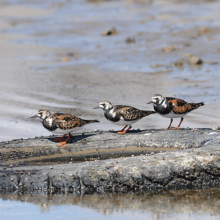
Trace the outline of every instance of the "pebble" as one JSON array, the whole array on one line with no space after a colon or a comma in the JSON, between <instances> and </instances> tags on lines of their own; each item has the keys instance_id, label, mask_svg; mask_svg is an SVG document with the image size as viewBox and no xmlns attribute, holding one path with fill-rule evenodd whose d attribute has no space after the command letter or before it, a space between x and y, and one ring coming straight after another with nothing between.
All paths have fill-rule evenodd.
<instances>
[{"instance_id":1,"label":"pebble","mask_svg":"<svg viewBox=\"0 0 220 220\"><path fill-rule=\"evenodd\" d=\"M179 67L183 67L183 61L182 60L179 60L175 61L173 64L172 62L172 66Z\"/></svg>"},{"instance_id":2,"label":"pebble","mask_svg":"<svg viewBox=\"0 0 220 220\"><path fill-rule=\"evenodd\" d=\"M214 126L210 129L215 130L220 130L220 126Z\"/></svg>"},{"instance_id":3,"label":"pebble","mask_svg":"<svg viewBox=\"0 0 220 220\"><path fill-rule=\"evenodd\" d=\"M176 50L176 48L175 47L171 45L172 46L168 46L162 49L162 51L168 53Z\"/></svg>"},{"instance_id":4,"label":"pebble","mask_svg":"<svg viewBox=\"0 0 220 220\"><path fill-rule=\"evenodd\" d=\"M117 34L117 32L116 28L112 27L111 29L107 29L103 31L101 35L104 36L108 36Z\"/></svg>"},{"instance_id":5,"label":"pebble","mask_svg":"<svg viewBox=\"0 0 220 220\"><path fill-rule=\"evenodd\" d=\"M203 62L199 57L195 56L191 56L188 61L189 64L192 65L199 65L203 63Z\"/></svg>"},{"instance_id":6,"label":"pebble","mask_svg":"<svg viewBox=\"0 0 220 220\"><path fill-rule=\"evenodd\" d=\"M129 44L130 43L135 43L135 38L131 37L127 37L125 40L125 42Z\"/></svg>"}]
</instances>

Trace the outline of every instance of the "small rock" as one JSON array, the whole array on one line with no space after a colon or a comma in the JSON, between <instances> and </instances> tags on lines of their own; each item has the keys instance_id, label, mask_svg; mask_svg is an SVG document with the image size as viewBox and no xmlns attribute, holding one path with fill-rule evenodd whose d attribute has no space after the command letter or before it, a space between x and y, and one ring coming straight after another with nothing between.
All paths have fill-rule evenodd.
<instances>
[{"instance_id":1,"label":"small rock","mask_svg":"<svg viewBox=\"0 0 220 220\"><path fill-rule=\"evenodd\" d=\"M164 48L163 47L162 51L168 53L176 50L177 49L173 46L168 46Z\"/></svg>"},{"instance_id":2,"label":"small rock","mask_svg":"<svg viewBox=\"0 0 220 220\"><path fill-rule=\"evenodd\" d=\"M70 52L66 54L66 55L70 57L74 56L74 53Z\"/></svg>"},{"instance_id":3,"label":"small rock","mask_svg":"<svg viewBox=\"0 0 220 220\"><path fill-rule=\"evenodd\" d=\"M130 43L135 43L135 38L129 37L127 37L125 41L125 42L129 44Z\"/></svg>"},{"instance_id":4,"label":"small rock","mask_svg":"<svg viewBox=\"0 0 220 220\"><path fill-rule=\"evenodd\" d=\"M111 29L107 29L103 31L101 35L104 36L108 36L117 34L117 30L113 27Z\"/></svg>"},{"instance_id":5,"label":"small rock","mask_svg":"<svg viewBox=\"0 0 220 220\"><path fill-rule=\"evenodd\" d=\"M192 65L199 65L203 63L203 62L199 57L195 56L191 56L188 61L189 64Z\"/></svg>"},{"instance_id":6,"label":"small rock","mask_svg":"<svg viewBox=\"0 0 220 220\"><path fill-rule=\"evenodd\" d=\"M166 67L168 65L160 64L151 64L151 66L150 64L151 68L157 68Z\"/></svg>"},{"instance_id":7,"label":"small rock","mask_svg":"<svg viewBox=\"0 0 220 220\"><path fill-rule=\"evenodd\" d=\"M220 130L220 126L214 126L213 125L212 130Z\"/></svg>"},{"instance_id":8,"label":"small rock","mask_svg":"<svg viewBox=\"0 0 220 220\"><path fill-rule=\"evenodd\" d=\"M183 61L182 60L178 60L173 63L172 64L173 66L178 67L183 67Z\"/></svg>"},{"instance_id":9,"label":"small rock","mask_svg":"<svg viewBox=\"0 0 220 220\"><path fill-rule=\"evenodd\" d=\"M82 140L82 144L87 144L87 140L85 138Z\"/></svg>"},{"instance_id":10,"label":"small rock","mask_svg":"<svg viewBox=\"0 0 220 220\"><path fill-rule=\"evenodd\" d=\"M203 27L199 29L199 34L203 34L209 32L211 30L207 27Z\"/></svg>"},{"instance_id":11,"label":"small rock","mask_svg":"<svg viewBox=\"0 0 220 220\"><path fill-rule=\"evenodd\" d=\"M11 169L13 166L13 164L11 164L10 167Z\"/></svg>"},{"instance_id":12,"label":"small rock","mask_svg":"<svg viewBox=\"0 0 220 220\"><path fill-rule=\"evenodd\" d=\"M190 57L192 55L190 53L186 53L182 56L186 57Z\"/></svg>"},{"instance_id":13,"label":"small rock","mask_svg":"<svg viewBox=\"0 0 220 220\"><path fill-rule=\"evenodd\" d=\"M70 61L70 58L66 57L63 57L61 60L61 62L66 62Z\"/></svg>"}]
</instances>

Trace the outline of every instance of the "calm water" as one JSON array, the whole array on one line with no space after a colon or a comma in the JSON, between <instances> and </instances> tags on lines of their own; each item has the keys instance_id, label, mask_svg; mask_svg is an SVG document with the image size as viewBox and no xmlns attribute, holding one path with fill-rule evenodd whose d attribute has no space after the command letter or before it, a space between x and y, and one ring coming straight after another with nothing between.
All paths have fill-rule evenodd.
<instances>
[{"instance_id":1,"label":"calm water","mask_svg":"<svg viewBox=\"0 0 220 220\"><path fill-rule=\"evenodd\" d=\"M1 195L0 204L0 217L2 220L19 219L31 219L35 220L42 219L75 219L79 220L94 219L104 219L108 220L115 219L126 219L130 220L135 219L151 219L155 220L170 219L188 219L192 220L197 219L213 219L220 219L220 192L217 188L212 190L166 192L162 192L155 194L137 193L115 194L110 194L100 195L98 194L78 196L74 195L56 195L52 196L40 195Z\"/></svg>"}]
</instances>

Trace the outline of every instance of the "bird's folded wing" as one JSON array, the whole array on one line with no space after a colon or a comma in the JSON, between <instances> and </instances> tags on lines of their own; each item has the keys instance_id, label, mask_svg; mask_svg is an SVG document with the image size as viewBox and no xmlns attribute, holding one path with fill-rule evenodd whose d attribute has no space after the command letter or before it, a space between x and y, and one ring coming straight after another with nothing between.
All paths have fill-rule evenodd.
<instances>
[{"instance_id":1,"label":"bird's folded wing","mask_svg":"<svg viewBox=\"0 0 220 220\"><path fill-rule=\"evenodd\" d=\"M140 110L133 107L127 106L126 107L122 107L119 112L121 118L122 117L123 117L125 121L131 121L140 119L145 116L146 116L146 114Z\"/></svg>"},{"instance_id":2,"label":"bird's folded wing","mask_svg":"<svg viewBox=\"0 0 220 220\"><path fill-rule=\"evenodd\" d=\"M54 118L54 120L58 128L59 127L61 129L67 130L68 129L73 129L79 127L80 127L84 124L82 120L80 120L80 118L70 115L59 115Z\"/></svg>"}]
</instances>

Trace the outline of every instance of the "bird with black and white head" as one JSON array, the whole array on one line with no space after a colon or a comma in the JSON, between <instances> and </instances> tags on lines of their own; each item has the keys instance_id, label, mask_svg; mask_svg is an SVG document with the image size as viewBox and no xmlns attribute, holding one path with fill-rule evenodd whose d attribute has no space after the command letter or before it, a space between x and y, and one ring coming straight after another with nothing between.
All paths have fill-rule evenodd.
<instances>
[{"instance_id":1,"label":"bird with black and white head","mask_svg":"<svg viewBox=\"0 0 220 220\"><path fill-rule=\"evenodd\" d=\"M156 113L154 111L140 110L131 106L121 105L117 105L113 106L109 101L103 101L99 103L99 106L94 108L94 109L98 109L100 108L104 111L104 115L107 120L117 125L121 125L125 126L122 130L117 133L122 134L123 134L130 130L132 127L131 125L134 123L147 116ZM129 126L127 130L124 129L128 126Z\"/></svg>"},{"instance_id":2,"label":"bird with black and white head","mask_svg":"<svg viewBox=\"0 0 220 220\"><path fill-rule=\"evenodd\" d=\"M196 103L189 103L181 99L170 97L163 97L163 96L159 94L155 94L157 95L154 95L149 103L146 104L153 104L154 108L154 110L158 113L163 117L170 118L171 120L170 124L168 128L169 130L173 121L173 118L181 118L181 120L178 126L179 127L175 127L172 129L179 129L181 124L183 120L185 115L186 115L193 110L194 110L204 105L204 102Z\"/></svg>"},{"instance_id":3,"label":"bird with black and white head","mask_svg":"<svg viewBox=\"0 0 220 220\"><path fill-rule=\"evenodd\" d=\"M60 142L60 143L59 147L63 145L66 147L66 144L70 137L72 136L71 133L82 128L84 126L91 123L100 122L97 120L85 120L80 118L73 115L62 113L51 113L47 110L43 109L38 111L37 115L32 116L31 118L35 118L38 117L43 120L42 123L44 127L45 128L49 131L55 134L63 134L63 136L59 138L55 138L54 141L61 141L65 136L69 135L65 142Z\"/></svg>"}]
</instances>

